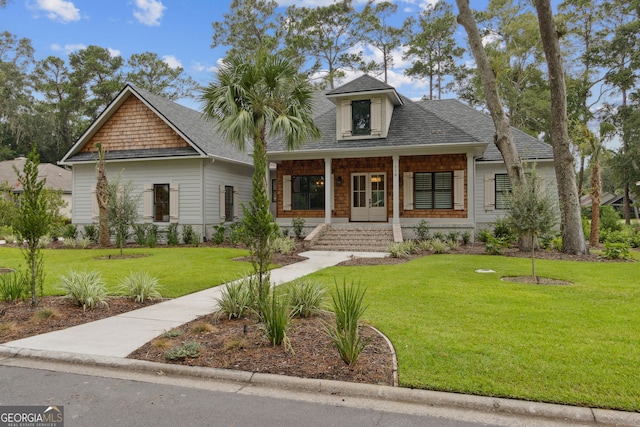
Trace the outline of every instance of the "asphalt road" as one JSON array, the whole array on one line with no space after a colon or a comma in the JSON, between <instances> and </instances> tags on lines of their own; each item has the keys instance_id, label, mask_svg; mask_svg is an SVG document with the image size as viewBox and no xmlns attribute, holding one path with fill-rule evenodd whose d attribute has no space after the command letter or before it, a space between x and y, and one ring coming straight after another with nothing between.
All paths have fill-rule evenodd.
<instances>
[{"instance_id":1,"label":"asphalt road","mask_svg":"<svg viewBox=\"0 0 640 427\"><path fill-rule=\"evenodd\" d=\"M0 361L0 405L64 405L65 427L140 426L395 426L452 427L491 426L558 426L567 424L552 423L539 419L534 420L446 408L427 407L419 405L298 392L192 378L180 378L80 365L69 365L43 361L14 359Z\"/></svg>"}]
</instances>

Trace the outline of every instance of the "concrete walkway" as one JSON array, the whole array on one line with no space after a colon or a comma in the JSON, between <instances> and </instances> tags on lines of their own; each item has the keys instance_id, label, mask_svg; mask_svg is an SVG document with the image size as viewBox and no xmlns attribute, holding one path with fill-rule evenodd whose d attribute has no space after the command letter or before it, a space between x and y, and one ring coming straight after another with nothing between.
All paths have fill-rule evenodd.
<instances>
[{"instance_id":1,"label":"concrete walkway","mask_svg":"<svg viewBox=\"0 0 640 427\"><path fill-rule=\"evenodd\" d=\"M124 357L164 332L212 312L217 306L216 298L220 298L223 286L218 286L168 301L100 320L65 329L5 343L3 347L72 353L95 356ZM271 271L271 280L274 284L279 285L328 267L336 265L353 257L385 257L386 253L368 252L350 252L308 251L300 255L309 259L276 269Z\"/></svg>"}]
</instances>

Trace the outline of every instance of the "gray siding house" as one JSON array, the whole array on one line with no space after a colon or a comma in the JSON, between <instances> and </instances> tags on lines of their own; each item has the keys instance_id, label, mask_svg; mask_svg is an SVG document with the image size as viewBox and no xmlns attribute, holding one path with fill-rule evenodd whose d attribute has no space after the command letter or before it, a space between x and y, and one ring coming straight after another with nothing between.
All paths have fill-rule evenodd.
<instances>
[{"instance_id":1,"label":"gray siding house","mask_svg":"<svg viewBox=\"0 0 640 427\"><path fill-rule=\"evenodd\" d=\"M219 136L213 122L208 121L200 113L128 84L58 163L73 168L73 208L72 223L82 226L98 223L98 207L95 195L97 154L96 144L100 143L105 151L107 178L113 178L120 173L123 180L132 182L137 192L142 195L139 213L143 222L157 224L161 229L172 223L190 226L203 237L210 236L213 225L240 220L242 211L240 206L250 199L253 162L249 155L238 150Z\"/></svg>"}]
</instances>

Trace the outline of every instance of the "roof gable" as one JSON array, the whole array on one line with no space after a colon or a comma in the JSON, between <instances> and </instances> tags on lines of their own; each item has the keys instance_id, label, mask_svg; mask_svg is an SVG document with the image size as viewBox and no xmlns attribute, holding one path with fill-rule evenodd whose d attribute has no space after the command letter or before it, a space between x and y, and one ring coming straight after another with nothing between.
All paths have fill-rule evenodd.
<instances>
[{"instance_id":1,"label":"roof gable","mask_svg":"<svg viewBox=\"0 0 640 427\"><path fill-rule=\"evenodd\" d=\"M395 88L375 78L365 74L335 89L331 90L326 93L327 98L333 101L339 98L346 98L350 96L374 93L384 93L391 100L394 105L401 105L402 102Z\"/></svg>"},{"instance_id":2,"label":"roof gable","mask_svg":"<svg viewBox=\"0 0 640 427\"><path fill-rule=\"evenodd\" d=\"M50 189L61 190L65 193L71 193L72 189L72 172L68 170L50 163L38 163L38 180L46 179L45 186ZM7 182L13 191L20 192L23 190L13 166L22 173L26 159L24 158L19 158L12 160L0 161L0 184Z\"/></svg>"}]
</instances>

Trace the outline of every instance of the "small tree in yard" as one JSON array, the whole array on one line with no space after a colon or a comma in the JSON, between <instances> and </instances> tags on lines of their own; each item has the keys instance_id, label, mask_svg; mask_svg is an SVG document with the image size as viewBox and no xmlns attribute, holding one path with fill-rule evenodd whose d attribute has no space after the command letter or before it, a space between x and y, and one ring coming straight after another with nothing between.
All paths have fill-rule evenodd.
<instances>
[{"instance_id":1,"label":"small tree in yard","mask_svg":"<svg viewBox=\"0 0 640 427\"><path fill-rule=\"evenodd\" d=\"M14 168L23 190L19 200L18 211L13 225L19 237L27 245L23 252L27 263L27 277L31 287L31 302L34 307L37 303L36 292L39 284L42 294L42 287L44 278L43 265L43 257L39 247L40 238L50 232L53 215L49 208L50 204L47 202L45 185L46 179L38 180L38 172L39 158L35 145L28 156L22 172Z\"/></svg>"},{"instance_id":2,"label":"small tree in yard","mask_svg":"<svg viewBox=\"0 0 640 427\"><path fill-rule=\"evenodd\" d=\"M542 180L538 175L534 167L528 176L526 181L517 186L513 187L510 197L510 210L507 216L507 220L512 228L519 235L531 238L532 276L535 280L535 241L538 236L548 233L556 224L556 213L554 199L547 193Z\"/></svg>"},{"instance_id":3,"label":"small tree in yard","mask_svg":"<svg viewBox=\"0 0 640 427\"><path fill-rule=\"evenodd\" d=\"M109 221L108 200L108 183L105 166L105 153L101 144L97 142L96 146L98 150L98 161L96 167L97 178L96 189L96 195L99 212L99 235L98 242L101 247L107 247L110 243Z\"/></svg>"},{"instance_id":4,"label":"small tree in yard","mask_svg":"<svg viewBox=\"0 0 640 427\"><path fill-rule=\"evenodd\" d=\"M133 195L134 188L133 183L129 181L123 183L121 175L118 175L114 181L108 183L108 219L115 231L116 241L120 249L120 256L123 252L123 247L129 235L129 230L139 219L138 206L139 206L142 194Z\"/></svg>"}]
</instances>

